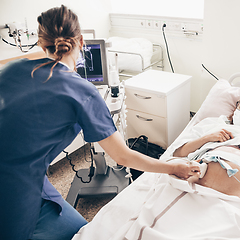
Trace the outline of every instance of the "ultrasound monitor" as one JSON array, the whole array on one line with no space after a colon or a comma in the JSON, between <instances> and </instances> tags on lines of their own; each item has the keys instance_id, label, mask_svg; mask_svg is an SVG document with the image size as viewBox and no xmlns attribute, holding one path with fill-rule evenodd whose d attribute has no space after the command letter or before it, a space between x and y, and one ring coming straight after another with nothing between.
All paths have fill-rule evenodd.
<instances>
[{"instance_id":1,"label":"ultrasound monitor","mask_svg":"<svg viewBox=\"0 0 240 240\"><path fill-rule=\"evenodd\" d=\"M90 40L84 40L83 50L80 52L80 56L76 63L77 71L81 77L86 79L91 82L95 85L109 85L108 80L108 72L107 57L105 41L102 39L92 39Z\"/></svg>"}]
</instances>

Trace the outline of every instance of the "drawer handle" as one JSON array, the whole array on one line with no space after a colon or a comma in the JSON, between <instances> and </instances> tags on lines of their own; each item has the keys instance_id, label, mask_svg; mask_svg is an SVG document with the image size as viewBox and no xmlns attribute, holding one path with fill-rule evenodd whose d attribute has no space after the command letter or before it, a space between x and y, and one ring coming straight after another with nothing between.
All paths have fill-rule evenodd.
<instances>
[{"instance_id":1,"label":"drawer handle","mask_svg":"<svg viewBox=\"0 0 240 240\"><path fill-rule=\"evenodd\" d=\"M140 115L136 115L137 118L143 121L153 121L153 119L141 117Z\"/></svg>"},{"instance_id":2,"label":"drawer handle","mask_svg":"<svg viewBox=\"0 0 240 240\"><path fill-rule=\"evenodd\" d=\"M148 97L140 95L135 93L134 95L139 98L142 99L151 99L151 97Z\"/></svg>"}]
</instances>

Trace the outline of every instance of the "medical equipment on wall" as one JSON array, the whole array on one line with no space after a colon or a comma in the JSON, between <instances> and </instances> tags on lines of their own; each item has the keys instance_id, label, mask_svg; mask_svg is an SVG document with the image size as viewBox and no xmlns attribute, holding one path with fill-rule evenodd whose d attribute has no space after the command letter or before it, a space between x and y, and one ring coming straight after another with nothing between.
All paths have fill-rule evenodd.
<instances>
[{"instance_id":1,"label":"medical equipment on wall","mask_svg":"<svg viewBox=\"0 0 240 240\"><path fill-rule=\"evenodd\" d=\"M25 24L17 22L14 22L6 24L5 25L0 27L0 29L8 29L8 36L14 40L14 43L12 43L8 41L4 38L2 36L2 41L5 42L5 43L18 48L21 52L27 52L37 45L37 41L33 43L29 43L29 41L30 37L35 36L37 36L37 34L35 30L29 30L27 26L27 22L25 20ZM24 39L24 44L23 41L23 37Z\"/></svg>"}]
</instances>

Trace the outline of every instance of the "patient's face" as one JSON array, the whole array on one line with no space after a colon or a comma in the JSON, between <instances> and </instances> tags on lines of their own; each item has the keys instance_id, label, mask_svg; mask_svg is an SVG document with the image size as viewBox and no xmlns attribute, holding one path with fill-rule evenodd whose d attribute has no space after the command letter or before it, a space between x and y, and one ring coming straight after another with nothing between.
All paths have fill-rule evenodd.
<instances>
[{"instance_id":1,"label":"patient's face","mask_svg":"<svg viewBox=\"0 0 240 240\"><path fill-rule=\"evenodd\" d=\"M240 110L240 99L238 102L237 100L236 107L236 108Z\"/></svg>"},{"instance_id":2,"label":"patient's face","mask_svg":"<svg viewBox=\"0 0 240 240\"><path fill-rule=\"evenodd\" d=\"M236 109L233 114L232 118L233 120L233 124L236 125L240 126L240 101L238 101L236 105Z\"/></svg>"},{"instance_id":3,"label":"patient's face","mask_svg":"<svg viewBox=\"0 0 240 240\"><path fill-rule=\"evenodd\" d=\"M228 116L228 120L229 120L231 124L240 125L240 99L239 102L238 100L236 104L236 108L235 110L232 114ZM234 123L233 119L233 115L235 119L235 123ZM239 115L239 119L236 118L238 118L237 115ZM239 124L237 123L238 121L239 123Z\"/></svg>"}]
</instances>

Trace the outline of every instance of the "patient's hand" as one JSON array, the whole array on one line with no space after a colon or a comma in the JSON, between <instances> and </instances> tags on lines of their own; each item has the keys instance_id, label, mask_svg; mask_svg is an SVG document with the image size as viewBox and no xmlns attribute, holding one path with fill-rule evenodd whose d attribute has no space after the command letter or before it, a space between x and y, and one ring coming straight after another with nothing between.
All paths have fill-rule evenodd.
<instances>
[{"instance_id":1,"label":"patient's hand","mask_svg":"<svg viewBox=\"0 0 240 240\"><path fill-rule=\"evenodd\" d=\"M208 142L224 142L230 139L233 139L234 138L231 132L228 131L224 129L223 129L219 131L208 135L206 137L208 138Z\"/></svg>"}]
</instances>

